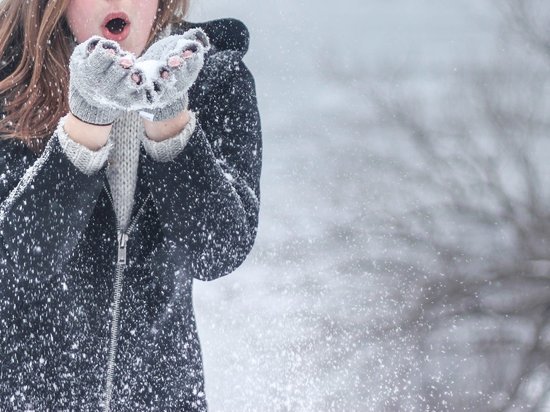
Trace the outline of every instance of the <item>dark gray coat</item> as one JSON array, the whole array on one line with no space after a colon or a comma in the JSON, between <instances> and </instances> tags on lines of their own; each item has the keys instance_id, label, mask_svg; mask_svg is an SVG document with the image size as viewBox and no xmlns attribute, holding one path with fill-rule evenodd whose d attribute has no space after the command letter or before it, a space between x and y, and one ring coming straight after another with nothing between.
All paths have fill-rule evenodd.
<instances>
[{"instance_id":1,"label":"dark gray coat","mask_svg":"<svg viewBox=\"0 0 550 412\"><path fill-rule=\"evenodd\" d=\"M135 204L128 236L125 264L117 264L119 247L116 221L104 168L90 177L82 173L65 156L54 133L42 155L38 158L20 142L12 139L0 141L0 369L0 410L104 410L107 376L112 376L111 411L206 411L201 353L192 306L192 279L211 280L230 273L242 263L253 245L258 222L261 157L261 132L253 77L241 60L248 47L248 32L243 24L235 20L221 20L202 24L181 26L178 31L200 25L210 37L212 47L199 78L190 91L190 105L197 115L197 128L183 152L173 162L157 163L141 148ZM113 336L113 322L119 327ZM114 306L117 292L119 307Z\"/></svg>"}]
</instances>

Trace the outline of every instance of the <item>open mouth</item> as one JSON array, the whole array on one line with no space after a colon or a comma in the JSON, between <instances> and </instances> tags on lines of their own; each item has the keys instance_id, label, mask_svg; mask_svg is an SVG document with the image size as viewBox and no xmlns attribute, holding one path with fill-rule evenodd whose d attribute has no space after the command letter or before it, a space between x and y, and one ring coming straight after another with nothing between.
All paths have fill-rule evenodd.
<instances>
[{"instance_id":1,"label":"open mouth","mask_svg":"<svg viewBox=\"0 0 550 412\"><path fill-rule=\"evenodd\" d=\"M124 13L111 13L104 19L102 27L103 34L105 38L116 41L122 41L128 36L130 23L128 16Z\"/></svg>"},{"instance_id":2,"label":"open mouth","mask_svg":"<svg viewBox=\"0 0 550 412\"><path fill-rule=\"evenodd\" d=\"M122 33L123 30L127 24L127 22L121 18L117 18L110 20L105 26L110 33L114 34L118 34Z\"/></svg>"}]
</instances>

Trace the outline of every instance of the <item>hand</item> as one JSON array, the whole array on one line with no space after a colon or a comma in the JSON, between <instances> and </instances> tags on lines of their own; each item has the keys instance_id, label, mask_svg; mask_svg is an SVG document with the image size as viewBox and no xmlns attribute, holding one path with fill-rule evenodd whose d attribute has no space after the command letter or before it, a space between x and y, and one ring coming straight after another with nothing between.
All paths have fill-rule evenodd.
<instances>
[{"instance_id":1,"label":"hand","mask_svg":"<svg viewBox=\"0 0 550 412\"><path fill-rule=\"evenodd\" d=\"M174 118L187 108L188 102L187 92L196 79L204 63L204 55L210 48L209 40L204 32L200 29L191 29L183 34L169 36L153 44L135 63L135 74L131 77L139 83L140 102L146 106L145 112L151 115L152 120L159 121Z\"/></svg>"},{"instance_id":2,"label":"hand","mask_svg":"<svg viewBox=\"0 0 550 412\"><path fill-rule=\"evenodd\" d=\"M132 54L122 50L117 43L98 36L94 36L76 47L71 57L69 66L70 72L69 105L71 113L79 119L85 122L97 125L104 125L112 123L124 110L128 110L136 99L136 93L139 86L133 78L133 68L135 60Z\"/></svg>"}]
</instances>

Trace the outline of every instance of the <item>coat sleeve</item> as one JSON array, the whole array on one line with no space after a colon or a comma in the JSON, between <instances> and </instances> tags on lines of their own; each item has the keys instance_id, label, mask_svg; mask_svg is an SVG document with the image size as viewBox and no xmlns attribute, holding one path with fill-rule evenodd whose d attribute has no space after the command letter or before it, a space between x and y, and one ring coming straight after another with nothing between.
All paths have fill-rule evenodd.
<instances>
[{"instance_id":1,"label":"coat sleeve","mask_svg":"<svg viewBox=\"0 0 550 412\"><path fill-rule=\"evenodd\" d=\"M55 133L50 139L42 155L37 158L22 142L12 139L0 141L0 252L4 261L22 273L54 273L60 270L69 258L87 224L102 186L102 173L96 173L90 176L83 173L72 164L63 151Z\"/></svg>"},{"instance_id":2,"label":"coat sleeve","mask_svg":"<svg viewBox=\"0 0 550 412\"><path fill-rule=\"evenodd\" d=\"M142 150L143 172L153 196L166 241L175 251L174 258L197 279L212 280L230 273L242 263L251 249L257 233L260 191L259 184L261 168L261 129L256 97L254 79L242 60L234 61L222 84L217 85L216 90L194 108L199 114L195 130L184 149L172 162L157 162Z\"/></svg>"}]
</instances>

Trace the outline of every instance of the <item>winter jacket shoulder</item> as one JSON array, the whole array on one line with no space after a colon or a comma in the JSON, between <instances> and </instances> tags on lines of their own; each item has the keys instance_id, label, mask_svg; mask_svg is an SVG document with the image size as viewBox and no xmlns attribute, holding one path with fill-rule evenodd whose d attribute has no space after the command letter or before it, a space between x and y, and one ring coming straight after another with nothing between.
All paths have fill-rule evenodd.
<instances>
[{"instance_id":1,"label":"winter jacket shoulder","mask_svg":"<svg viewBox=\"0 0 550 412\"><path fill-rule=\"evenodd\" d=\"M215 20L203 23L196 23L184 22L173 27L172 34L180 34L190 29L199 27L205 31L209 39L214 52L219 51L233 51L241 53L243 55L248 51L249 43L249 32L244 23L239 20L227 18Z\"/></svg>"}]
</instances>

